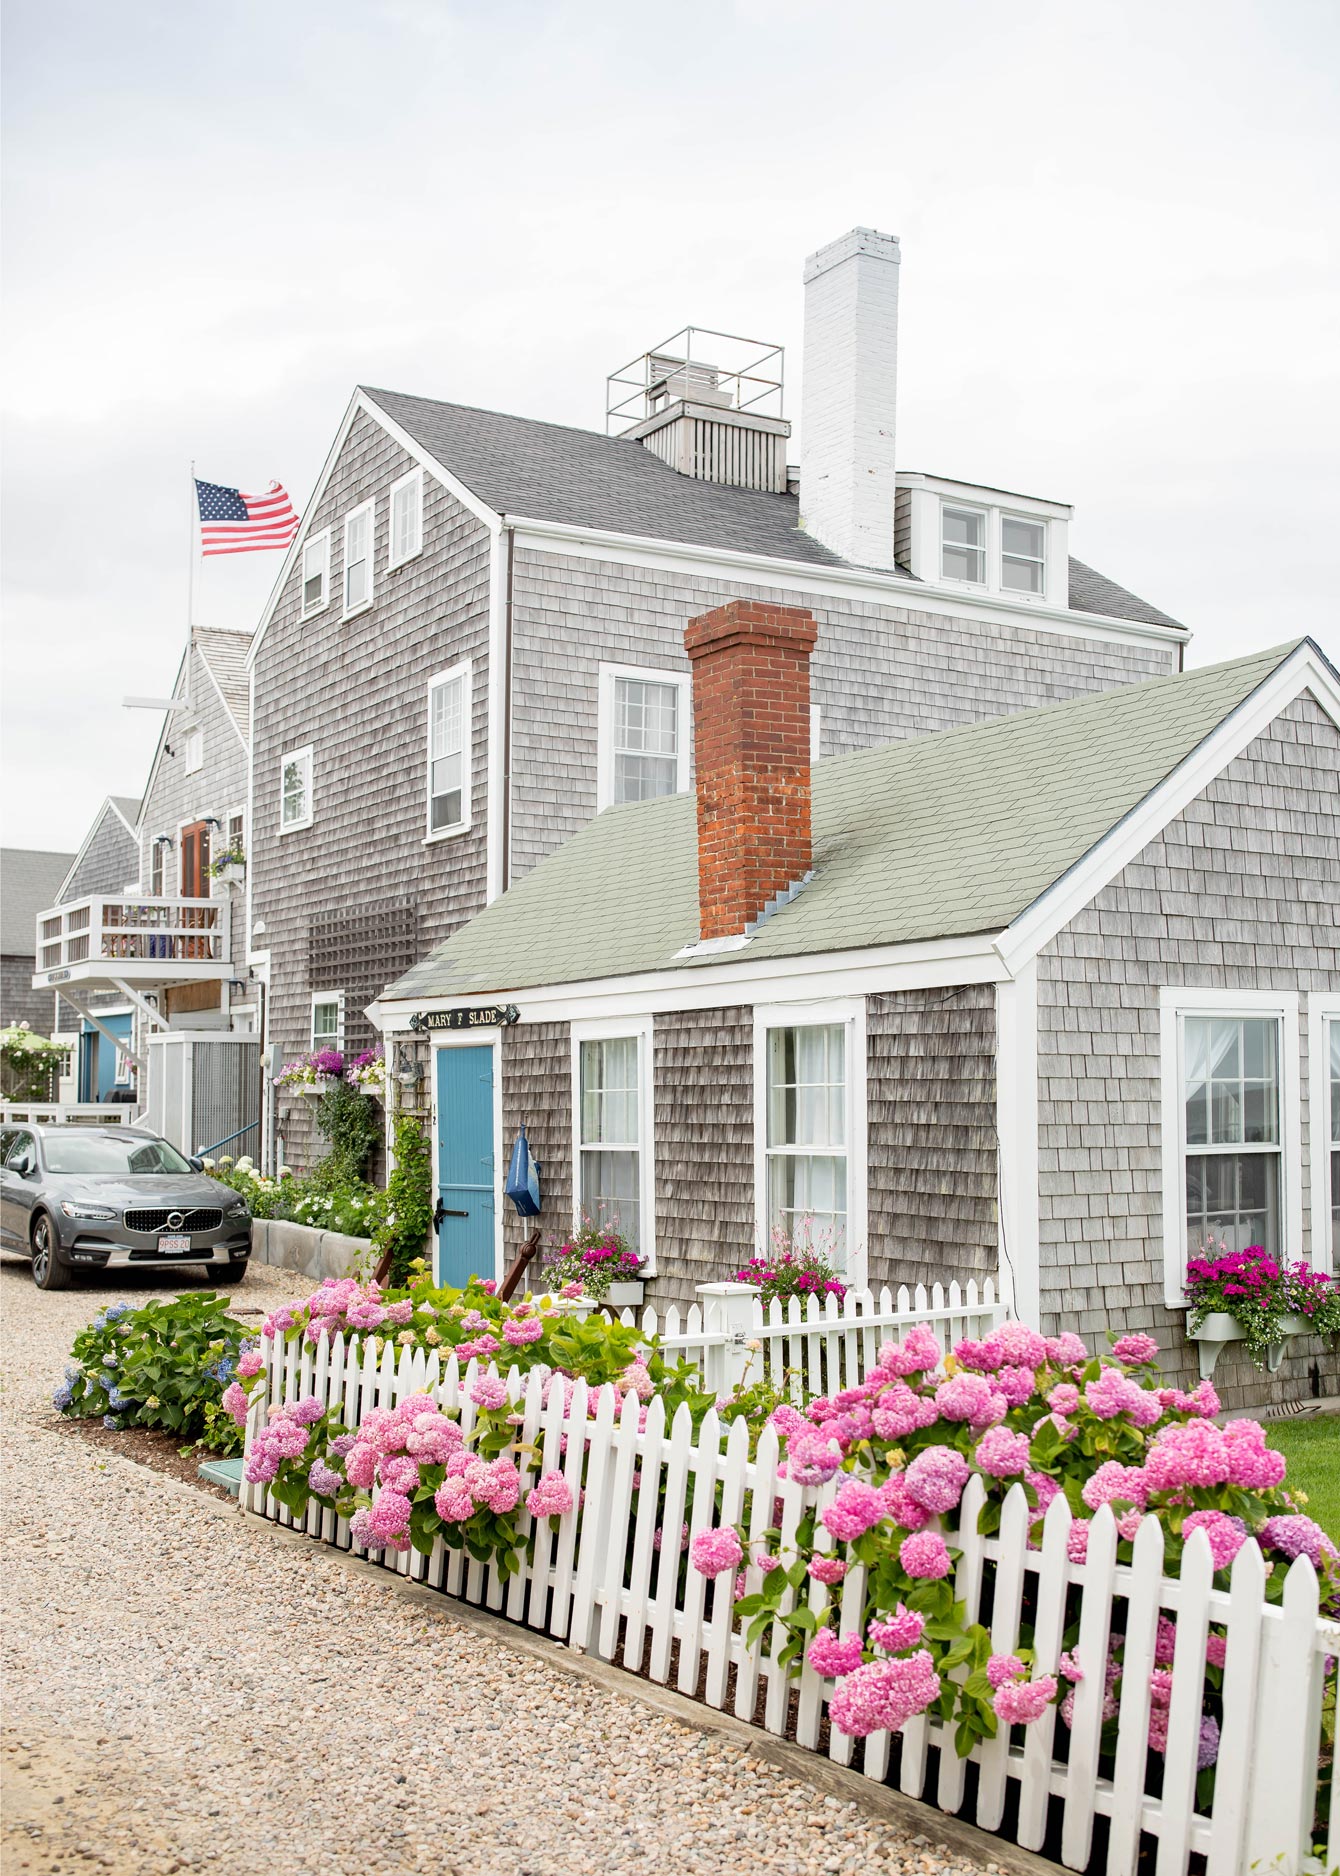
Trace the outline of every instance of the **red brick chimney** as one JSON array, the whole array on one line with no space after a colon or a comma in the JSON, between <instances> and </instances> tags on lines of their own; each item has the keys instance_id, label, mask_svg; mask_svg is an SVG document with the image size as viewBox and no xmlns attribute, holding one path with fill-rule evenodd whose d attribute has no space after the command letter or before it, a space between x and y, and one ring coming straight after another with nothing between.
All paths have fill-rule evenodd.
<instances>
[{"instance_id":1,"label":"red brick chimney","mask_svg":"<svg viewBox=\"0 0 1340 1876\"><path fill-rule=\"evenodd\" d=\"M809 611L755 600L736 600L689 621L684 646L693 666L693 699L698 829L700 937L702 941L742 935L773 897L804 877L811 868L810 695L809 662L818 631Z\"/></svg>"}]
</instances>

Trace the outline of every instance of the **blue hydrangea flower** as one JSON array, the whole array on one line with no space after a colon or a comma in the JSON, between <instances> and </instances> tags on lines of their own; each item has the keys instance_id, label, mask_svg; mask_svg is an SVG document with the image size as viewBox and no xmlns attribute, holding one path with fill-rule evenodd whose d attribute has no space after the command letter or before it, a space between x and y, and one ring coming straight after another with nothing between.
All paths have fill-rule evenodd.
<instances>
[{"instance_id":1,"label":"blue hydrangea flower","mask_svg":"<svg viewBox=\"0 0 1340 1876\"><path fill-rule=\"evenodd\" d=\"M68 1381L55 1388L52 1397L52 1403L60 1411L65 1412L73 1402L73 1389Z\"/></svg>"},{"instance_id":2,"label":"blue hydrangea flower","mask_svg":"<svg viewBox=\"0 0 1340 1876\"><path fill-rule=\"evenodd\" d=\"M127 1405L127 1399L118 1388L114 1387L109 1390L108 1403L113 1410L120 1411Z\"/></svg>"},{"instance_id":3,"label":"blue hydrangea flower","mask_svg":"<svg viewBox=\"0 0 1340 1876\"><path fill-rule=\"evenodd\" d=\"M102 1424L108 1430L121 1430L121 1423L115 1414L110 1413L103 1415Z\"/></svg>"},{"instance_id":4,"label":"blue hydrangea flower","mask_svg":"<svg viewBox=\"0 0 1340 1876\"><path fill-rule=\"evenodd\" d=\"M115 1367L118 1363L118 1357L113 1351L107 1351L104 1355L104 1362L107 1367Z\"/></svg>"},{"instance_id":5,"label":"blue hydrangea flower","mask_svg":"<svg viewBox=\"0 0 1340 1876\"><path fill-rule=\"evenodd\" d=\"M126 1303L119 1303L108 1307L104 1314L104 1322L115 1322L119 1320L130 1312L131 1306Z\"/></svg>"}]
</instances>

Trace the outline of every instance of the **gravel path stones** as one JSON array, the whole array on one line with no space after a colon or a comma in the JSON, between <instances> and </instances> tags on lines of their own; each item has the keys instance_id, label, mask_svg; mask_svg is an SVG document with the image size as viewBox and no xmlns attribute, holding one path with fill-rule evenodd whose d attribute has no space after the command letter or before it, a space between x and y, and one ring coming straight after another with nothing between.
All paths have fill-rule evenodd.
<instances>
[{"instance_id":1,"label":"gravel path stones","mask_svg":"<svg viewBox=\"0 0 1340 1876\"><path fill-rule=\"evenodd\" d=\"M507 1649L440 1614L224 1511L189 1487L48 1428L49 1398L76 1330L107 1302L149 1294L153 1278L39 1294L21 1263L0 1259L0 1374L7 1557L3 1578L5 1876L102 1869L130 1876L208 1869L222 1876L409 1876L609 1876L650 1869L732 1876L739 1872L964 1872L974 1867L785 1775L742 1750ZM239 1305L270 1308L295 1293L292 1275L258 1268L235 1297Z\"/></svg>"}]
</instances>

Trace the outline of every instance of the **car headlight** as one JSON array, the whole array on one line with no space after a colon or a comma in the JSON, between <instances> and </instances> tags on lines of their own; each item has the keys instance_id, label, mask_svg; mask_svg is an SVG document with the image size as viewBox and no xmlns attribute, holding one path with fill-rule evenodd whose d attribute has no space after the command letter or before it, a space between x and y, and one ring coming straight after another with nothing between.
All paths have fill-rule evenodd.
<instances>
[{"instance_id":1,"label":"car headlight","mask_svg":"<svg viewBox=\"0 0 1340 1876\"><path fill-rule=\"evenodd\" d=\"M227 1219L234 1220L246 1219L250 1216L249 1210L245 1202L239 1200L228 1206L224 1215Z\"/></svg>"},{"instance_id":2,"label":"car headlight","mask_svg":"<svg viewBox=\"0 0 1340 1876\"><path fill-rule=\"evenodd\" d=\"M118 1215L114 1209L107 1207L61 1200L60 1207L63 1213L68 1217L85 1220L110 1221L115 1220Z\"/></svg>"}]
</instances>

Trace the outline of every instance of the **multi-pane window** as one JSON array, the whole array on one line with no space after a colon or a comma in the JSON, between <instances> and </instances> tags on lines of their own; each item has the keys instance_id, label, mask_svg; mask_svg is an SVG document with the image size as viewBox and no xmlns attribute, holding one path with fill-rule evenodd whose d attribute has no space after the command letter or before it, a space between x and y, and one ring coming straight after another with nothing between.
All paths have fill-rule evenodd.
<instances>
[{"instance_id":1,"label":"multi-pane window","mask_svg":"<svg viewBox=\"0 0 1340 1876\"><path fill-rule=\"evenodd\" d=\"M311 1027L311 1050L314 1054L326 1049L343 1049L343 999L339 992L313 996Z\"/></svg>"},{"instance_id":2,"label":"multi-pane window","mask_svg":"<svg viewBox=\"0 0 1340 1876\"><path fill-rule=\"evenodd\" d=\"M327 605L329 593L330 531L326 530L304 543L302 553L301 576L301 611L304 618L322 610Z\"/></svg>"},{"instance_id":3,"label":"multi-pane window","mask_svg":"<svg viewBox=\"0 0 1340 1876\"><path fill-rule=\"evenodd\" d=\"M680 733L680 688L679 684L620 677L615 681L614 759L614 802L638 801L673 794L678 788Z\"/></svg>"},{"instance_id":4,"label":"multi-pane window","mask_svg":"<svg viewBox=\"0 0 1340 1876\"><path fill-rule=\"evenodd\" d=\"M418 554L422 545L422 513L423 479L422 470L415 470L392 486L390 501L390 528L389 565L394 568Z\"/></svg>"},{"instance_id":5,"label":"multi-pane window","mask_svg":"<svg viewBox=\"0 0 1340 1876\"><path fill-rule=\"evenodd\" d=\"M942 509L942 577L984 585L986 576L986 513L976 510L956 508L946 505Z\"/></svg>"},{"instance_id":6,"label":"multi-pane window","mask_svg":"<svg viewBox=\"0 0 1340 1876\"><path fill-rule=\"evenodd\" d=\"M372 568L373 504L369 502L348 514L344 529L344 613L349 614L370 603L373 591Z\"/></svg>"},{"instance_id":7,"label":"multi-pane window","mask_svg":"<svg viewBox=\"0 0 1340 1876\"><path fill-rule=\"evenodd\" d=\"M1187 1249L1194 1256L1203 1246L1226 1244L1230 1252L1258 1245L1273 1255L1281 1251L1281 1142L1280 1021L1276 1016L1186 1015L1183 1019L1182 1057Z\"/></svg>"},{"instance_id":8,"label":"multi-pane window","mask_svg":"<svg viewBox=\"0 0 1340 1876\"><path fill-rule=\"evenodd\" d=\"M1001 521L1002 533L1001 582L1004 590L1040 594L1045 592L1045 575L1046 533L1045 524L1005 515Z\"/></svg>"},{"instance_id":9,"label":"multi-pane window","mask_svg":"<svg viewBox=\"0 0 1340 1876\"><path fill-rule=\"evenodd\" d=\"M430 680L428 693L428 834L432 836L468 826L468 763L470 699L470 681L468 665Z\"/></svg>"},{"instance_id":10,"label":"multi-pane window","mask_svg":"<svg viewBox=\"0 0 1340 1876\"><path fill-rule=\"evenodd\" d=\"M150 849L150 892L153 897L163 897L165 872L164 857L166 842L161 836L153 840Z\"/></svg>"},{"instance_id":11,"label":"multi-pane window","mask_svg":"<svg viewBox=\"0 0 1340 1876\"><path fill-rule=\"evenodd\" d=\"M244 830L244 815L242 811L236 811L228 815L226 826L227 840L227 847L229 851L237 851L242 847Z\"/></svg>"},{"instance_id":12,"label":"multi-pane window","mask_svg":"<svg viewBox=\"0 0 1340 1876\"><path fill-rule=\"evenodd\" d=\"M642 1111L640 1063L641 1037L633 1035L582 1040L578 1045L579 1169L579 1202L582 1215L599 1224L617 1228L634 1248L643 1249L641 1209Z\"/></svg>"},{"instance_id":13,"label":"multi-pane window","mask_svg":"<svg viewBox=\"0 0 1340 1876\"><path fill-rule=\"evenodd\" d=\"M308 747L285 755L281 760L281 803L280 826L282 832L310 825L312 818L312 749Z\"/></svg>"},{"instance_id":14,"label":"multi-pane window","mask_svg":"<svg viewBox=\"0 0 1340 1876\"><path fill-rule=\"evenodd\" d=\"M769 1232L798 1248L807 1245L823 1250L840 1269L846 1265L848 1206L848 1053L846 1024L769 1028L766 1039L766 1188Z\"/></svg>"}]
</instances>

